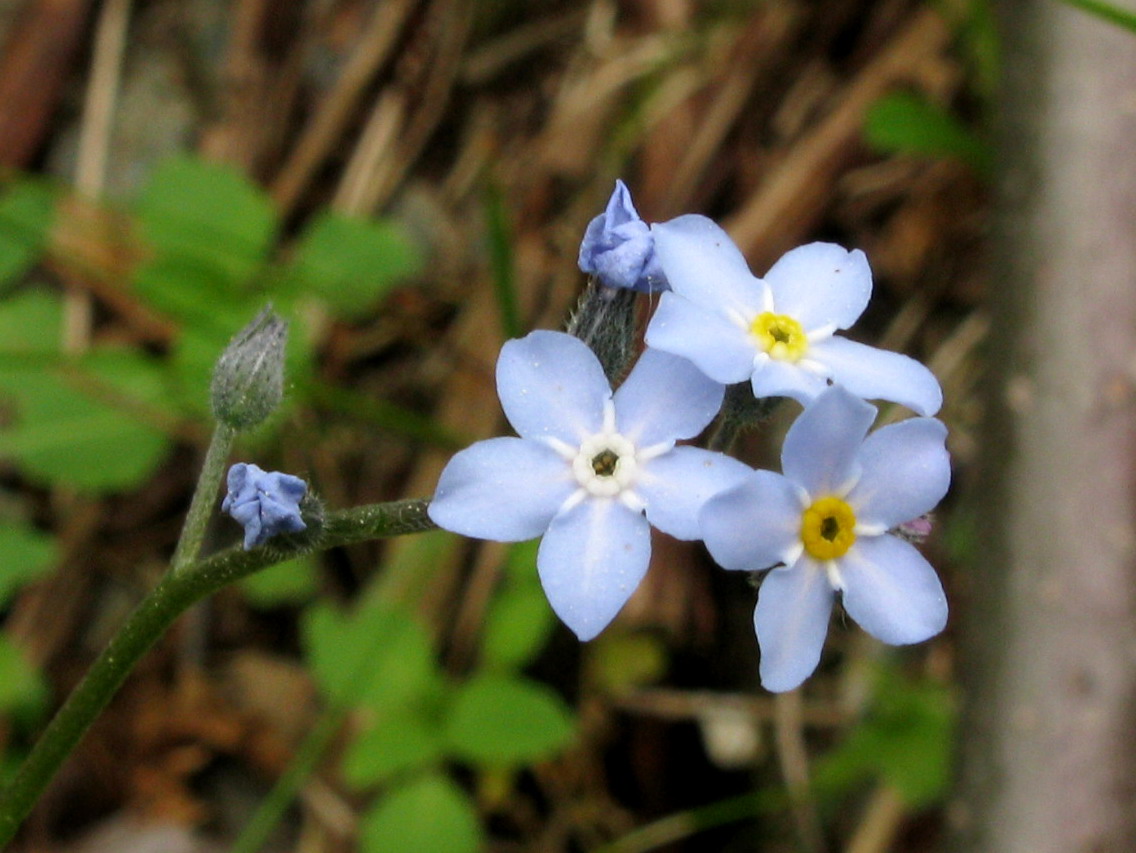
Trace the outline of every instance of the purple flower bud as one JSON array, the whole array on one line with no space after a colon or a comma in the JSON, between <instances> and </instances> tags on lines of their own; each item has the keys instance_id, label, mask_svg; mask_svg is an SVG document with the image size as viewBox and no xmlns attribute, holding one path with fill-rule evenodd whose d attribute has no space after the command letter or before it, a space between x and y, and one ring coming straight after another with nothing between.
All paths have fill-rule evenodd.
<instances>
[{"instance_id":1,"label":"purple flower bud","mask_svg":"<svg viewBox=\"0 0 1136 853\"><path fill-rule=\"evenodd\" d=\"M655 254L653 236L649 227L638 215L626 185L618 179L605 211L590 222L580 247L578 264L582 271L595 276L603 285L613 288L625 288L643 292L667 291L669 287Z\"/></svg>"},{"instance_id":2,"label":"purple flower bud","mask_svg":"<svg viewBox=\"0 0 1136 853\"><path fill-rule=\"evenodd\" d=\"M301 516L299 505L307 491L307 484L298 477L280 472L266 472L253 464L237 463L230 468L227 478L228 493L222 504L222 509L245 527L244 549L248 550L281 533L297 532L307 528Z\"/></svg>"}]
</instances>

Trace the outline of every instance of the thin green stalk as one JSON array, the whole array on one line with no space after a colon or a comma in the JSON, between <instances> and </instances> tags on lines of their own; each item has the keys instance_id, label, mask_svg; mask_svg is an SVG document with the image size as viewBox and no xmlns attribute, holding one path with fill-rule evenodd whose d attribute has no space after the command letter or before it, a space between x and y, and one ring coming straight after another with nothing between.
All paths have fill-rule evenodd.
<instances>
[{"instance_id":1,"label":"thin green stalk","mask_svg":"<svg viewBox=\"0 0 1136 853\"><path fill-rule=\"evenodd\" d=\"M194 561L199 553L223 476L226 463L237 432L227 425L218 424L214 431L171 564L171 570L176 573Z\"/></svg>"},{"instance_id":2,"label":"thin green stalk","mask_svg":"<svg viewBox=\"0 0 1136 853\"><path fill-rule=\"evenodd\" d=\"M15 778L0 797L0 849L10 841L57 771L137 663L180 614L197 601L227 585L258 570L304 554L353 543L436 529L426 512L428 501L423 498L357 507L328 514L321 524L313 519L306 532L277 537L265 545L245 552L238 545L204 560L187 564L181 571L170 572L138 606L55 715L19 769Z\"/></svg>"},{"instance_id":3,"label":"thin green stalk","mask_svg":"<svg viewBox=\"0 0 1136 853\"><path fill-rule=\"evenodd\" d=\"M346 713L343 709L330 708L325 711L320 719L301 744L288 767L258 808L230 849L229 853L256 853L262 848L290 805L300 792L304 784L314 771L343 723Z\"/></svg>"},{"instance_id":4,"label":"thin green stalk","mask_svg":"<svg viewBox=\"0 0 1136 853\"><path fill-rule=\"evenodd\" d=\"M643 853L685 840L705 831L760 816L784 805L785 797L781 792L767 790L748 793L707 805L667 816L638 828L600 849L599 853Z\"/></svg>"},{"instance_id":5,"label":"thin green stalk","mask_svg":"<svg viewBox=\"0 0 1136 853\"><path fill-rule=\"evenodd\" d=\"M709 449L725 453L729 453L743 429L757 425L767 420L775 408L784 398L776 397L754 398L749 381L727 386L721 415L707 445Z\"/></svg>"}]
</instances>

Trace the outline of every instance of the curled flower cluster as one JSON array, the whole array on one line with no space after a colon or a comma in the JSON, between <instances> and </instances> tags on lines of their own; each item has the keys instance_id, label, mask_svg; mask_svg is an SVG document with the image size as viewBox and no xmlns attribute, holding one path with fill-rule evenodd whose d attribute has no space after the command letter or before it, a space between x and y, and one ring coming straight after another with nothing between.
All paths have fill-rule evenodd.
<instances>
[{"instance_id":1,"label":"curled flower cluster","mask_svg":"<svg viewBox=\"0 0 1136 853\"><path fill-rule=\"evenodd\" d=\"M497 390L507 418L518 435L479 442L455 455L442 474L428 513L440 527L473 537L510 542L542 537L536 567L554 612L584 641L595 637L615 617L646 573L650 559L650 526L683 540L701 540L723 568L766 572L761 584L754 618L763 684L775 692L796 688L817 666L836 594L849 615L869 633L890 645L920 642L943 630L948 608L938 577L902 531L926 526L925 515L944 497L951 478L943 425L932 417L943 402L940 386L928 369L912 358L866 346L839 335L856 321L868 304L873 280L864 252L818 242L788 252L761 278L755 277L725 231L704 216L688 215L650 226L638 216L624 183L618 182L606 210L588 225L578 264L605 287L662 293L645 333L646 351L614 392L587 342L563 333L539 330L504 345L496 368ZM805 407L785 437L781 474L752 469L725 454L677 443L695 437L719 414L728 384L748 383L755 398L788 397ZM867 398L904 404L918 416L869 433L877 411Z\"/></svg>"}]
</instances>

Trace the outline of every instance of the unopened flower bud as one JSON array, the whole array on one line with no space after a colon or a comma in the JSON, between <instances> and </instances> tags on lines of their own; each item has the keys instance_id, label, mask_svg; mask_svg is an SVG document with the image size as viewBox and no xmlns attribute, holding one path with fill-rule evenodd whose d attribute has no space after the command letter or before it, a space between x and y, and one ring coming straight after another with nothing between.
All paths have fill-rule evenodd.
<instances>
[{"instance_id":1,"label":"unopened flower bud","mask_svg":"<svg viewBox=\"0 0 1136 853\"><path fill-rule=\"evenodd\" d=\"M233 339L218 360L214 370L211 389L213 413L218 421L236 430L248 429L264 421L280 404L283 394L284 355L288 325L267 306L243 329Z\"/></svg>"},{"instance_id":2,"label":"unopened flower bud","mask_svg":"<svg viewBox=\"0 0 1136 853\"><path fill-rule=\"evenodd\" d=\"M302 516L301 504L307 493L307 484L300 478L282 472L266 472L254 464L238 463L231 467L227 478L228 492L222 504L222 509L245 527L243 547L248 550L279 534L303 531L307 526Z\"/></svg>"},{"instance_id":3,"label":"unopened flower bud","mask_svg":"<svg viewBox=\"0 0 1136 853\"><path fill-rule=\"evenodd\" d=\"M639 217L626 185L618 179L604 213L595 217L588 226L579 251L579 266L582 271L594 276L607 288L624 288L647 293L668 290L669 286L654 250L654 239L648 224Z\"/></svg>"}]
</instances>

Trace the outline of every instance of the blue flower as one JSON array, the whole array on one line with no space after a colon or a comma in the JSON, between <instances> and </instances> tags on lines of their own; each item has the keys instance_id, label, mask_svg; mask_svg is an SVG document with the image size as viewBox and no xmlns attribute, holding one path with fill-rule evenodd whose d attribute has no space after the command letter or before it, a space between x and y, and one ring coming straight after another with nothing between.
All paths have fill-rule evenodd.
<instances>
[{"instance_id":1,"label":"blue flower","mask_svg":"<svg viewBox=\"0 0 1136 853\"><path fill-rule=\"evenodd\" d=\"M502 437L479 442L455 455L442 473L429 515L440 527L469 536L500 541L520 541L543 536L536 560L539 576L554 612L584 641L593 638L614 618L645 575L650 560L650 525L679 539L698 539L697 512L711 494L741 481L750 469L724 455L689 446L676 446L676 440L697 435L719 411L725 390L683 359L647 350L614 395L595 356L581 340L559 332L537 331L504 345L497 364L497 388L505 414L520 437Z\"/></svg>"},{"instance_id":2,"label":"blue flower","mask_svg":"<svg viewBox=\"0 0 1136 853\"><path fill-rule=\"evenodd\" d=\"M819 661L835 593L841 592L845 611L867 632L883 642L898 645L923 641L943 630L948 606L936 572L912 545L887 531L929 512L947 492L950 470L943 423L931 418L915 418L881 428L865 438L877 410L837 386L818 395L788 431L782 451L783 475L753 470L742 483L711 498L700 513L700 525L708 549L716 561L727 569L758 570L772 567L760 586L754 621L761 652L760 672L763 685L774 692L793 689L812 673Z\"/></svg>"},{"instance_id":3,"label":"blue flower","mask_svg":"<svg viewBox=\"0 0 1136 853\"><path fill-rule=\"evenodd\" d=\"M254 464L236 463L230 469L227 476L228 495L224 498L221 509L245 527L243 547L246 551L280 533L302 531L307 527L301 517L299 504L307 492L307 484L298 477L280 472L265 472Z\"/></svg>"},{"instance_id":4,"label":"blue flower","mask_svg":"<svg viewBox=\"0 0 1136 853\"><path fill-rule=\"evenodd\" d=\"M596 276L606 287L631 289L641 292L653 292L667 289L668 285L655 255L653 239L650 228L639 216L633 205L628 188L618 179L605 211L590 222L580 247L578 264L581 271Z\"/></svg>"},{"instance_id":5,"label":"blue flower","mask_svg":"<svg viewBox=\"0 0 1136 853\"><path fill-rule=\"evenodd\" d=\"M863 399L882 399L900 403L923 415L935 414L943 401L940 385L928 369L910 357L873 348L833 334L852 325L867 306L872 286L871 272L864 252L816 242L787 252L761 280L751 275L743 256L724 231L705 216L689 215L653 226L657 256L672 289L662 297L645 336L649 345L690 359L711 378L726 384L750 381L755 397L788 396L806 404L834 381Z\"/></svg>"}]
</instances>

